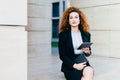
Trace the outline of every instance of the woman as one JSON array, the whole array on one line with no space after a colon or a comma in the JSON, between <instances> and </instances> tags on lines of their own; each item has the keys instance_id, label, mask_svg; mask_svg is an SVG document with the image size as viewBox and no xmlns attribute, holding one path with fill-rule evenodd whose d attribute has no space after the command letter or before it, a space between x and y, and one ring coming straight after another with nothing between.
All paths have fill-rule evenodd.
<instances>
[{"instance_id":1,"label":"woman","mask_svg":"<svg viewBox=\"0 0 120 80\"><path fill-rule=\"evenodd\" d=\"M69 7L64 13L62 18L59 30L59 56L62 61L62 64L61 71L64 73L66 80L93 80L93 72L94 72L92 67L90 66L89 62L77 63L76 64L74 60L77 56L81 55L90 56L91 52L90 47L83 48L78 50L77 48L82 44L80 43L86 42L90 42L90 38L89 27L86 20L85 16L82 11L78 10L80 9L76 7Z\"/></svg>"}]
</instances>

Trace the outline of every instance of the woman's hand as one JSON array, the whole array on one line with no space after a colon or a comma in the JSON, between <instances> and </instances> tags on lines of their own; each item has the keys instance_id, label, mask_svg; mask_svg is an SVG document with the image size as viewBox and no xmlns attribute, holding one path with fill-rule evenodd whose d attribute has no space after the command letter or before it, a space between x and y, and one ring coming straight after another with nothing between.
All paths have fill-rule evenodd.
<instances>
[{"instance_id":1,"label":"woman's hand","mask_svg":"<svg viewBox=\"0 0 120 80\"><path fill-rule=\"evenodd\" d=\"M83 52L87 54L90 54L90 51L88 47L84 48L82 48Z\"/></svg>"},{"instance_id":2,"label":"woman's hand","mask_svg":"<svg viewBox=\"0 0 120 80\"><path fill-rule=\"evenodd\" d=\"M78 70L82 70L86 65L86 62L82 62L84 63L74 64L73 67Z\"/></svg>"}]
</instances>

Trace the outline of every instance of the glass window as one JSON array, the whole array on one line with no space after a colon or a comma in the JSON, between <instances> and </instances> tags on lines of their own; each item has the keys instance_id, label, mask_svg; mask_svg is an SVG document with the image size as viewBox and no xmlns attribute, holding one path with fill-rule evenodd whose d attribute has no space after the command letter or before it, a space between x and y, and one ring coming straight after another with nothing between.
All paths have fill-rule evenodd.
<instances>
[{"instance_id":1,"label":"glass window","mask_svg":"<svg viewBox=\"0 0 120 80\"><path fill-rule=\"evenodd\" d=\"M52 20L52 27L53 25L52 30L52 38L58 38L58 29L59 23L59 19L54 19L56 20Z\"/></svg>"},{"instance_id":2,"label":"glass window","mask_svg":"<svg viewBox=\"0 0 120 80\"><path fill-rule=\"evenodd\" d=\"M59 2L55 3L53 3L52 6L52 17L59 17Z\"/></svg>"}]
</instances>

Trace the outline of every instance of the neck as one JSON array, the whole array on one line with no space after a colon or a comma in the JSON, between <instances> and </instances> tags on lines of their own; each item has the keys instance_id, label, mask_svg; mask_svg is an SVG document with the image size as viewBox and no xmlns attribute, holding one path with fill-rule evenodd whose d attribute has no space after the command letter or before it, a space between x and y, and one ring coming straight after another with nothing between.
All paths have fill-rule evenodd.
<instances>
[{"instance_id":1,"label":"neck","mask_svg":"<svg viewBox=\"0 0 120 80\"><path fill-rule=\"evenodd\" d=\"M79 31L78 26L76 27L71 27L71 30L75 32L78 32Z\"/></svg>"}]
</instances>

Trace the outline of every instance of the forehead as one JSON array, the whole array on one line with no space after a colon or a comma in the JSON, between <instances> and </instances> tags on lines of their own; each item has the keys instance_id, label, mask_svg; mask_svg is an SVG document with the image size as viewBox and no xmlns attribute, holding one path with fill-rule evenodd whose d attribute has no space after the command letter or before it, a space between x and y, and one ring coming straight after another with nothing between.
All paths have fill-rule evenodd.
<instances>
[{"instance_id":1,"label":"forehead","mask_svg":"<svg viewBox=\"0 0 120 80\"><path fill-rule=\"evenodd\" d=\"M76 12L72 12L71 11L70 16L78 16L80 15Z\"/></svg>"}]
</instances>

